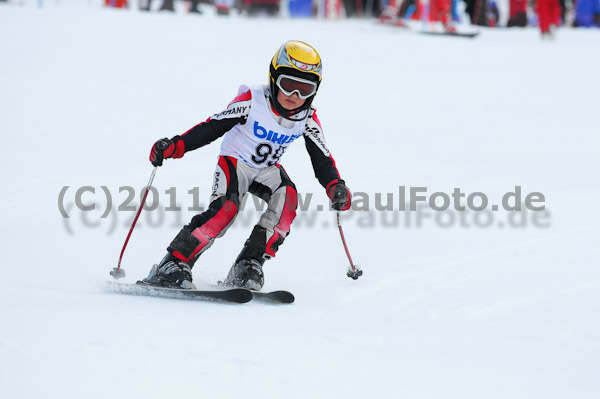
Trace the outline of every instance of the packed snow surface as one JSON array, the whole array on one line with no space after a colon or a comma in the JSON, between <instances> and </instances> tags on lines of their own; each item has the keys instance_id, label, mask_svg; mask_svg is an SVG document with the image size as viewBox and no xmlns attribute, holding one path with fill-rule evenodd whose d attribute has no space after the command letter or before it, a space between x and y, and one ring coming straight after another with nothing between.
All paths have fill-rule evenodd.
<instances>
[{"instance_id":1,"label":"packed snow surface","mask_svg":"<svg viewBox=\"0 0 600 399\"><path fill-rule=\"evenodd\" d=\"M95 2L66 1L37 8L35 2L0 4L0 95L2 238L0 293L0 397L13 398L290 397L494 398L593 398L600 392L599 152L600 34L597 30L560 29L556 42L541 42L537 29L484 29L477 40L431 37L366 21L221 18L206 4L203 15L171 14L103 9ZM117 206L135 208L152 170L147 157L154 140L179 134L225 108L242 84L266 84L269 61L280 44L289 39L302 39L317 48L324 61L324 80L315 101L331 152L359 207L341 219L351 255L365 272L357 282L346 277L347 261L332 211L316 211L328 201L315 177L301 139L281 160L302 195L313 194L309 209L300 213L277 257L265 264L266 290L289 289L297 296L294 305L278 306L254 302L242 305L118 295L105 290L135 212ZM144 277L179 230L209 198L219 146L217 142L159 167L154 183L160 202L157 210L143 212L122 260L128 283ZM491 204L501 204L502 195L520 186L523 193L543 193L545 211L479 213L423 209L419 212L400 212L400 188L427 187L427 193L485 192ZM193 271L196 284L210 286L224 277L259 215L250 199L235 225L200 258ZM376 210L376 193L384 206L389 192L394 211ZM78 188L82 205L96 204L96 210L81 211L75 202ZM103 219L108 194L113 206Z\"/></svg>"}]
</instances>

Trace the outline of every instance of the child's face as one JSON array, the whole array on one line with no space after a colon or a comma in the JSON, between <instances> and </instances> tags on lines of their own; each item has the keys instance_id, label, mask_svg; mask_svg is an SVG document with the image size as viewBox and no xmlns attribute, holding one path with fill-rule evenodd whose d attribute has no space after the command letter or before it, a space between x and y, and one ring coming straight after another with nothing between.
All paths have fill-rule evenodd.
<instances>
[{"instance_id":1,"label":"child's face","mask_svg":"<svg viewBox=\"0 0 600 399\"><path fill-rule=\"evenodd\" d=\"M304 99L300 99L296 93L294 93L290 96L285 95L280 89L277 96L277 100L280 105L287 110L292 110L297 108L303 105L305 101Z\"/></svg>"}]
</instances>

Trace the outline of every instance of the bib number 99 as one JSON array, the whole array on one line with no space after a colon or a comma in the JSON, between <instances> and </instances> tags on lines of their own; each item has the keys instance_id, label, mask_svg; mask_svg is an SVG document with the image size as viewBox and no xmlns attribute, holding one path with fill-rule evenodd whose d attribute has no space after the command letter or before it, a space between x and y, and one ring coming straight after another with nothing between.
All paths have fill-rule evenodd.
<instances>
[{"instance_id":1,"label":"bib number 99","mask_svg":"<svg viewBox=\"0 0 600 399\"><path fill-rule=\"evenodd\" d=\"M260 164L264 163L267 159L272 153L273 151L273 147L268 144L265 143L258 145L256 149L256 155L252 155L252 159L255 163Z\"/></svg>"},{"instance_id":2,"label":"bib number 99","mask_svg":"<svg viewBox=\"0 0 600 399\"><path fill-rule=\"evenodd\" d=\"M267 163L268 166L272 166L276 164L279 160L285 150L285 147L279 147L273 154L273 147L269 144L263 143L258 145L256 149L256 155L252 155L252 160L257 164L261 164L265 162L268 158L268 157L272 155L272 161Z\"/></svg>"}]
</instances>

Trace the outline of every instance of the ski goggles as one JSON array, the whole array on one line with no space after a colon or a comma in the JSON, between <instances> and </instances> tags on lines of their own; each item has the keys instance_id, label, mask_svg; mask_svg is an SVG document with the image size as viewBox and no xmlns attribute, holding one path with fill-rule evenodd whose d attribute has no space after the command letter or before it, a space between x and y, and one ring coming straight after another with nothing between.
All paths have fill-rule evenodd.
<instances>
[{"instance_id":1,"label":"ski goggles","mask_svg":"<svg viewBox=\"0 0 600 399\"><path fill-rule=\"evenodd\" d=\"M303 100L308 98L312 96L316 93L317 89L317 83L311 81L288 75L280 75L277 80L276 83L279 88L286 96L290 96L294 93L297 93L298 97Z\"/></svg>"}]
</instances>

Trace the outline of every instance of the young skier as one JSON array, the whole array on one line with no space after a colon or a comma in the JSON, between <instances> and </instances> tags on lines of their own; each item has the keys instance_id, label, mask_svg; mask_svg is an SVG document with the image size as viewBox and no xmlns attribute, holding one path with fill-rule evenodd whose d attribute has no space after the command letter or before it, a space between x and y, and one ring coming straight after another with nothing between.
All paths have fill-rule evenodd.
<instances>
[{"instance_id":1,"label":"young skier","mask_svg":"<svg viewBox=\"0 0 600 399\"><path fill-rule=\"evenodd\" d=\"M281 46L270 63L269 85L241 86L237 95L224 111L218 113L179 136L158 140L151 149L150 160L154 166L161 166L165 158L181 158L185 153L196 149L224 136L215 173L210 205L206 211L193 217L189 224L184 226L167 248L168 253L158 265L154 265L144 282L150 285L175 288L194 289L191 270L200 255L211 246L215 239L223 235L235 218L241 198L248 192L267 201L267 209L258 221L230 270L224 283L230 286L260 290L264 284L263 265L266 260L272 258L289 233L291 224L296 215L297 195L295 186L279 162L286 149L298 138L303 137L316 177L325 189L334 209L343 211L350 208L351 194L339 174L334 161L327 148L320 123L312 103L322 80L322 63L319 55L314 48L300 41L288 41Z\"/></svg>"}]
</instances>

